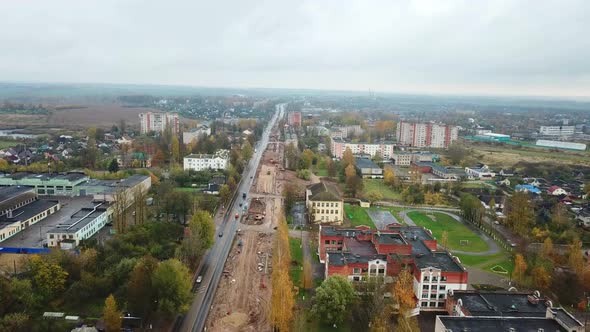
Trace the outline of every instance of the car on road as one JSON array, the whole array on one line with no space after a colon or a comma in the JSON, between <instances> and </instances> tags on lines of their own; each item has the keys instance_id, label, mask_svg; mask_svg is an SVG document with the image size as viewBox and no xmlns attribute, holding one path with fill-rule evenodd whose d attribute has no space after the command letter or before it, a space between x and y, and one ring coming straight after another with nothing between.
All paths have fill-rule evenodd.
<instances>
[{"instance_id":1,"label":"car on road","mask_svg":"<svg viewBox=\"0 0 590 332\"><path fill-rule=\"evenodd\" d=\"M223 232L219 232L218 235L220 237L224 236L223 235Z\"/></svg>"},{"instance_id":2,"label":"car on road","mask_svg":"<svg viewBox=\"0 0 590 332\"><path fill-rule=\"evenodd\" d=\"M199 275L196 280L196 283L199 284L202 282L202 277L203 276Z\"/></svg>"},{"instance_id":3,"label":"car on road","mask_svg":"<svg viewBox=\"0 0 590 332\"><path fill-rule=\"evenodd\" d=\"M242 196L243 198L244 199L245 199L247 195L246 195L245 191Z\"/></svg>"}]
</instances>

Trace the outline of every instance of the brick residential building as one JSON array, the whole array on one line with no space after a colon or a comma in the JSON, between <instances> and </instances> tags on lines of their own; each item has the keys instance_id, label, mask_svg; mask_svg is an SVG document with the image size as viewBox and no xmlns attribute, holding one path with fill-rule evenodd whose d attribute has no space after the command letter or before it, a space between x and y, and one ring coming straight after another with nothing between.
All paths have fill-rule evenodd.
<instances>
[{"instance_id":1,"label":"brick residential building","mask_svg":"<svg viewBox=\"0 0 590 332\"><path fill-rule=\"evenodd\" d=\"M351 143L341 139L332 139L331 146L331 150L333 157L341 159L346 149L346 148L350 148L354 155L368 155L373 157L379 152L384 160L391 158L394 152L394 143Z\"/></svg>"}]
</instances>

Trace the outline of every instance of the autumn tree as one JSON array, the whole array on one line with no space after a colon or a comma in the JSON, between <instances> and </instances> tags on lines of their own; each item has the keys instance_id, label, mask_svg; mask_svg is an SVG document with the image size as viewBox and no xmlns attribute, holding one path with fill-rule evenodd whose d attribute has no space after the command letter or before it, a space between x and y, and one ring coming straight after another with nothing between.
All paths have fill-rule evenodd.
<instances>
[{"instance_id":1,"label":"autumn tree","mask_svg":"<svg viewBox=\"0 0 590 332\"><path fill-rule=\"evenodd\" d=\"M559 229L563 229L567 227L569 223L569 218L566 206L562 203L557 203L554 207L552 212L551 221L554 226Z\"/></svg>"},{"instance_id":2,"label":"autumn tree","mask_svg":"<svg viewBox=\"0 0 590 332\"><path fill-rule=\"evenodd\" d=\"M357 175L356 169L354 165L353 164L349 164L345 169L345 175L347 179L351 177L353 177Z\"/></svg>"},{"instance_id":3,"label":"autumn tree","mask_svg":"<svg viewBox=\"0 0 590 332\"><path fill-rule=\"evenodd\" d=\"M105 326L107 332L121 331L122 322L121 313L118 309L116 301L113 295L111 294L105 299L105 306L103 312L103 319Z\"/></svg>"},{"instance_id":4,"label":"autumn tree","mask_svg":"<svg viewBox=\"0 0 590 332\"><path fill-rule=\"evenodd\" d=\"M291 259L287 225L284 218L279 223L274 242L274 247L272 261L273 266L271 278L272 286L270 320L273 327L279 331L289 331L291 327L291 323L293 319L293 311L295 304L293 289L293 284L289 274Z\"/></svg>"},{"instance_id":5,"label":"autumn tree","mask_svg":"<svg viewBox=\"0 0 590 332\"><path fill-rule=\"evenodd\" d=\"M327 172L329 177L335 177L337 174L337 166L335 162L330 158L327 158L326 165Z\"/></svg>"},{"instance_id":6,"label":"autumn tree","mask_svg":"<svg viewBox=\"0 0 590 332\"><path fill-rule=\"evenodd\" d=\"M348 146L343 153L342 162L342 166L345 170L349 165L355 165L355 159L351 149Z\"/></svg>"},{"instance_id":7,"label":"autumn tree","mask_svg":"<svg viewBox=\"0 0 590 332\"><path fill-rule=\"evenodd\" d=\"M385 167L384 172L384 180L383 180L385 184L391 187L394 187L396 184L396 179L394 171L392 167L388 166L389 167Z\"/></svg>"},{"instance_id":8,"label":"autumn tree","mask_svg":"<svg viewBox=\"0 0 590 332\"><path fill-rule=\"evenodd\" d=\"M409 311L415 307L416 302L413 291L413 281L414 279L411 273L408 269L403 269L399 274L397 279L393 286L393 297L399 308L398 322L396 332L397 330L404 331L415 331L414 327L417 323L408 316Z\"/></svg>"},{"instance_id":9,"label":"autumn tree","mask_svg":"<svg viewBox=\"0 0 590 332\"><path fill-rule=\"evenodd\" d=\"M286 166L285 167L289 169L293 170L297 167L298 163L298 159L299 157L297 147L291 142L285 146L285 152L284 150Z\"/></svg>"},{"instance_id":10,"label":"autumn tree","mask_svg":"<svg viewBox=\"0 0 590 332\"><path fill-rule=\"evenodd\" d=\"M542 247L542 255L544 258L551 259L551 258L553 254L553 245L552 241L550 237L547 237L544 241Z\"/></svg>"},{"instance_id":11,"label":"autumn tree","mask_svg":"<svg viewBox=\"0 0 590 332\"><path fill-rule=\"evenodd\" d=\"M214 242L215 230L215 225L211 216L207 211L197 210L193 215L192 219L189 221L188 234L186 234L177 250L177 255L186 265L193 267L198 263L198 260L206 250L212 246Z\"/></svg>"},{"instance_id":12,"label":"autumn tree","mask_svg":"<svg viewBox=\"0 0 590 332\"><path fill-rule=\"evenodd\" d=\"M131 202L130 201L129 192L125 189L121 188L117 188L113 198L114 200L112 208L113 210L112 217L114 218L114 222L115 228L118 234L124 233L127 229L127 219L126 212Z\"/></svg>"},{"instance_id":13,"label":"autumn tree","mask_svg":"<svg viewBox=\"0 0 590 332\"><path fill-rule=\"evenodd\" d=\"M10 170L10 166L7 160L4 159L0 159L0 171L5 172Z\"/></svg>"},{"instance_id":14,"label":"autumn tree","mask_svg":"<svg viewBox=\"0 0 590 332\"><path fill-rule=\"evenodd\" d=\"M525 237L529 235L535 220L535 216L532 204L529 200L528 194L524 192L516 192L509 200L507 219L508 225L519 235Z\"/></svg>"},{"instance_id":15,"label":"autumn tree","mask_svg":"<svg viewBox=\"0 0 590 332\"><path fill-rule=\"evenodd\" d=\"M246 161L251 159L253 154L253 148L249 141L247 140L243 143L242 148L242 158Z\"/></svg>"},{"instance_id":16,"label":"autumn tree","mask_svg":"<svg viewBox=\"0 0 590 332\"><path fill-rule=\"evenodd\" d=\"M305 149L302 153L300 163L303 169L307 169L311 168L313 161L313 160L315 156L312 150L308 149Z\"/></svg>"},{"instance_id":17,"label":"autumn tree","mask_svg":"<svg viewBox=\"0 0 590 332\"><path fill-rule=\"evenodd\" d=\"M455 143L450 146L447 154L449 159L454 165L458 165L459 164L468 156L469 152L465 147L459 144Z\"/></svg>"},{"instance_id":18,"label":"autumn tree","mask_svg":"<svg viewBox=\"0 0 590 332\"><path fill-rule=\"evenodd\" d=\"M145 256L137 262L131 273L127 287L127 300L130 311L139 314L144 317L153 310L155 291L152 284L152 276L158 264L157 260L151 256Z\"/></svg>"},{"instance_id":19,"label":"autumn tree","mask_svg":"<svg viewBox=\"0 0 590 332\"><path fill-rule=\"evenodd\" d=\"M111 160L109 164L108 169L110 173L115 173L119 171L119 166L116 158L115 158Z\"/></svg>"},{"instance_id":20,"label":"autumn tree","mask_svg":"<svg viewBox=\"0 0 590 332\"><path fill-rule=\"evenodd\" d=\"M376 190L371 190L373 191L368 192L366 196L366 197L371 203L372 204L383 199L383 195L380 191Z\"/></svg>"},{"instance_id":21,"label":"autumn tree","mask_svg":"<svg viewBox=\"0 0 590 332\"><path fill-rule=\"evenodd\" d=\"M133 189L133 206L135 214L135 224L140 225L144 223L146 219L147 211L147 202L146 204L147 196L147 189L142 186L138 186Z\"/></svg>"},{"instance_id":22,"label":"autumn tree","mask_svg":"<svg viewBox=\"0 0 590 332\"><path fill-rule=\"evenodd\" d=\"M526 273L528 266L523 255L521 254L516 254L515 259L515 264L514 269L512 274L512 278L516 281L521 284L525 284L525 279Z\"/></svg>"},{"instance_id":23,"label":"autumn tree","mask_svg":"<svg viewBox=\"0 0 590 332\"><path fill-rule=\"evenodd\" d=\"M226 184L222 184L219 191L220 199L222 204L225 205L230 202L231 196L231 191L228 185Z\"/></svg>"},{"instance_id":24,"label":"autumn tree","mask_svg":"<svg viewBox=\"0 0 590 332\"><path fill-rule=\"evenodd\" d=\"M485 211L478 198L473 195L469 194L462 194L460 200L460 207L463 217L467 220L473 223L477 224L481 223Z\"/></svg>"},{"instance_id":25,"label":"autumn tree","mask_svg":"<svg viewBox=\"0 0 590 332\"><path fill-rule=\"evenodd\" d=\"M171 159L173 163L181 162L180 161L180 144L178 136L174 134L173 136L172 134L171 145Z\"/></svg>"},{"instance_id":26,"label":"autumn tree","mask_svg":"<svg viewBox=\"0 0 590 332\"><path fill-rule=\"evenodd\" d=\"M290 183L288 183L284 186L283 191L284 204L285 212L286 214L290 214L293 207L296 201L297 197L296 189L294 185Z\"/></svg>"},{"instance_id":27,"label":"autumn tree","mask_svg":"<svg viewBox=\"0 0 590 332\"><path fill-rule=\"evenodd\" d=\"M576 238L569 247L568 265L573 272L581 279L583 274L586 267L586 262L582 250L582 244L580 240Z\"/></svg>"},{"instance_id":28,"label":"autumn tree","mask_svg":"<svg viewBox=\"0 0 590 332\"><path fill-rule=\"evenodd\" d=\"M188 309L191 297L191 282L190 273L187 267L182 264L179 260L173 259L169 259L159 263L152 276L152 285L156 291L157 305L157 309L162 313L166 315L172 315L178 313L185 313Z\"/></svg>"},{"instance_id":29,"label":"autumn tree","mask_svg":"<svg viewBox=\"0 0 590 332\"><path fill-rule=\"evenodd\" d=\"M346 187L349 194L353 197L357 197L363 190L364 184L363 185L363 180L357 175L354 176L346 178Z\"/></svg>"},{"instance_id":30,"label":"autumn tree","mask_svg":"<svg viewBox=\"0 0 590 332\"><path fill-rule=\"evenodd\" d=\"M32 255L27 262L27 266L32 278L34 288L37 294L41 295L46 300L52 299L64 290L68 274L59 264L43 259L38 255Z\"/></svg>"},{"instance_id":31,"label":"autumn tree","mask_svg":"<svg viewBox=\"0 0 590 332\"><path fill-rule=\"evenodd\" d=\"M545 268L544 266L536 266L531 272L533 282L535 286L536 287L542 290L544 290L548 289L551 284L551 276Z\"/></svg>"},{"instance_id":32,"label":"autumn tree","mask_svg":"<svg viewBox=\"0 0 590 332\"><path fill-rule=\"evenodd\" d=\"M344 277L337 275L328 277L316 290L316 293L313 299L313 304L311 310L314 315L326 323L335 324L341 323L346 317L351 307L351 305L356 298L356 293L350 282Z\"/></svg>"}]
</instances>

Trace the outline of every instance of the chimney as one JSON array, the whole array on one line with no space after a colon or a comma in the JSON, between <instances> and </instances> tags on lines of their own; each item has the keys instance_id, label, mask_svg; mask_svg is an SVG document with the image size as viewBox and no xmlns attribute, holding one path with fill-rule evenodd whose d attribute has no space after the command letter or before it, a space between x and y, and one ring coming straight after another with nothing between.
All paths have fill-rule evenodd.
<instances>
[{"instance_id":1,"label":"chimney","mask_svg":"<svg viewBox=\"0 0 590 332\"><path fill-rule=\"evenodd\" d=\"M12 209L9 209L7 214L7 218L9 218L9 219L13 218Z\"/></svg>"}]
</instances>

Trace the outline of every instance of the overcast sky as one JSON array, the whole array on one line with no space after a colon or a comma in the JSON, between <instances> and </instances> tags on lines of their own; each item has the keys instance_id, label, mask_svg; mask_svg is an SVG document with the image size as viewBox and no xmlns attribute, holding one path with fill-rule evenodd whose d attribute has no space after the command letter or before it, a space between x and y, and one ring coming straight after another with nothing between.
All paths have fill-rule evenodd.
<instances>
[{"instance_id":1,"label":"overcast sky","mask_svg":"<svg viewBox=\"0 0 590 332\"><path fill-rule=\"evenodd\" d=\"M590 96L590 0L525 1L461 0L404 1L336 0L283 1L217 0L155 1L91 0L0 0L0 81L75 82L172 84L218 87L254 87L334 89L412 93Z\"/></svg>"}]
</instances>

